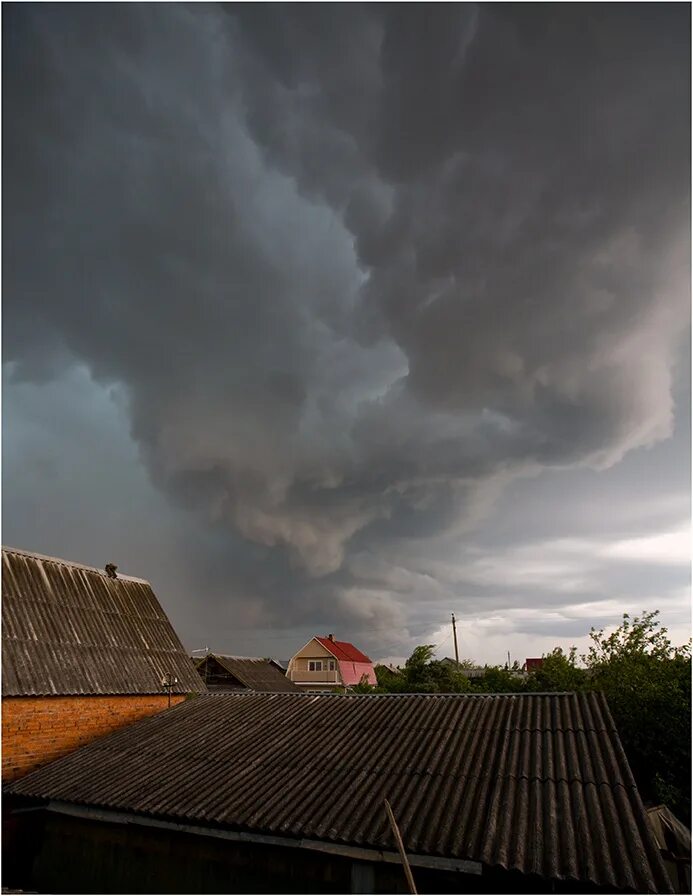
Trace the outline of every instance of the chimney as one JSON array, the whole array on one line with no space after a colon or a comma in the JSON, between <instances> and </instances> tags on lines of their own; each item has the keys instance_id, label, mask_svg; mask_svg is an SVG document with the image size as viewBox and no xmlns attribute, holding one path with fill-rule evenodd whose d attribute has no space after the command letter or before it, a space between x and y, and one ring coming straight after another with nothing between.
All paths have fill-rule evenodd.
<instances>
[{"instance_id":1,"label":"chimney","mask_svg":"<svg viewBox=\"0 0 693 896\"><path fill-rule=\"evenodd\" d=\"M334 642L334 634L331 633L327 636L330 641Z\"/></svg>"}]
</instances>

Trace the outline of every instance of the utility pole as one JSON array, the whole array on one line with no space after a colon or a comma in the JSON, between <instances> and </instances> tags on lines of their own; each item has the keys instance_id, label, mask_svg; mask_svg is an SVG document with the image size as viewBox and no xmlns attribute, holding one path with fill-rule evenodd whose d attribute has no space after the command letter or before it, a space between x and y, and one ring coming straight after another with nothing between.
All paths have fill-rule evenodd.
<instances>
[{"instance_id":1,"label":"utility pole","mask_svg":"<svg viewBox=\"0 0 693 896\"><path fill-rule=\"evenodd\" d=\"M458 645L456 631L456 622L455 617L453 612L452 615L452 623L454 640L455 654L455 658L458 669L459 667L459 660Z\"/></svg>"}]
</instances>

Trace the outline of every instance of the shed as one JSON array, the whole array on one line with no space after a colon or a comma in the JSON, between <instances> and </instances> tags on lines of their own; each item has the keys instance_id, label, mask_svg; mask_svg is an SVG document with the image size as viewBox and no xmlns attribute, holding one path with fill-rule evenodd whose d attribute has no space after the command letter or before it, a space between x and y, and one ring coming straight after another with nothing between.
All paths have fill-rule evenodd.
<instances>
[{"instance_id":1,"label":"shed","mask_svg":"<svg viewBox=\"0 0 693 896\"><path fill-rule=\"evenodd\" d=\"M183 700L186 694L206 690L148 581L71 562L11 548L3 548L2 655L2 780L11 780L106 733L168 707Z\"/></svg>"},{"instance_id":2,"label":"shed","mask_svg":"<svg viewBox=\"0 0 693 896\"><path fill-rule=\"evenodd\" d=\"M193 892L403 892L405 883L383 800L390 802L421 892L671 892L670 884L609 710L601 694L447 695L330 695L250 693L207 695L106 737L5 787L6 798L25 809L43 807L49 819L32 871L20 884L43 891L98 892L106 874L114 891L132 892L134 855L140 876L146 866L150 892L169 891L174 883Z\"/></svg>"},{"instance_id":3,"label":"shed","mask_svg":"<svg viewBox=\"0 0 693 896\"><path fill-rule=\"evenodd\" d=\"M274 660L256 657L242 657L213 653L209 653L196 664L198 673L209 691L227 691L298 692L301 690L287 678L283 669Z\"/></svg>"}]
</instances>

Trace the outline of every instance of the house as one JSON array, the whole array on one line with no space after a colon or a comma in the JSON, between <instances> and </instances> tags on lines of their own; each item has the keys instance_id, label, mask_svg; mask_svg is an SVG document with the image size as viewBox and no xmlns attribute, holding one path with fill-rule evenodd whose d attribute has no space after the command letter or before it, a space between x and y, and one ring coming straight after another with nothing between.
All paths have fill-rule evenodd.
<instances>
[{"instance_id":1,"label":"house","mask_svg":"<svg viewBox=\"0 0 693 896\"><path fill-rule=\"evenodd\" d=\"M340 691L345 688L364 682L374 686L378 685L372 661L352 644L348 642L335 640L334 635L330 634L324 637L315 636L293 656L288 665L286 676L303 690L322 691Z\"/></svg>"},{"instance_id":2,"label":"house","mask_svg":"<svg viewBox=\"0 0 693 896\"><path fill-rule=\"evenodd\" d=\"M105 737L4 787L4 808L19 828L13 835L32 844L32 853L3 885L42 892L105 892L163 892L402 893L407 887L383 801L390 802L419 893L660 893L672 891L662 859L603 694L396 695L262 694L207 694Z\"/></svg>"},{"instance_id":3,"label":"house","mask_svg":"<svg viewBox=\"0 0 693 896\"><path fill-rule=\"evenodd\" d=\"M543 657L538 658L526 658L524 669L527 674L538 671L542 668L544 661Z\"/></svg>"},{"instance_id":4,"label":"house","mask_svg":"<svg viewBox=\"0 0 693 896\"><path fill-rule=\"evenodd\" d=\"M148 582L117 573L111 564L109 572L12 548L3 548L2 655L2 778L9 781L100 736L182 701L188 693L206 690Z\"/></svg>"},{"instance_id":5,"label":"house","mask_svg":"<svg viewBox=\"0 0 693 896\"><path fill-rule=\"evenodd\" d=\"M253 657L239 657L213 653L209 653L196 664L198 673L209 691L245 691L250 690L264 692L300 692L299 687L289 680L280 665L273 660Z\"/></svg>"}]
</instances>

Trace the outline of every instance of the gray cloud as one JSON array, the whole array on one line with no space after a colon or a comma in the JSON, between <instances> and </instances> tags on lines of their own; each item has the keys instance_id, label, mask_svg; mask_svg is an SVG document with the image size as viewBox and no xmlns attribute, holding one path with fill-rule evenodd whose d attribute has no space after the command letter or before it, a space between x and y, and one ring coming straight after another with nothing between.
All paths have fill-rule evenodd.
<instances>
[{"instance_id":1,"label":"gray cloud","mask_svg":"<svg viewBox=\"0 0 693 896\"><path fill-rule=\"evenodd\" d=\"M63 379L71 365L84 363L98 383L118 386L133 439L152 482L202 535L186 540L185 565L217 606L231 599L269 627L288 605L298 625L326 611L364 631L380 623L408 638L411 605L431 606L436 585L396 573L404 552L433 554L477 529L509 482L541 471L611 467L633 450L665 440L673 433L675 367L688 319L690 187L689 10L679 6L515 9L501 6L109 6L10 6L4 23L5 177L4 355L14 387ZM363 567L363 551L389 558L392 568L378 586Z\"/></svg>"}]
</instances>

